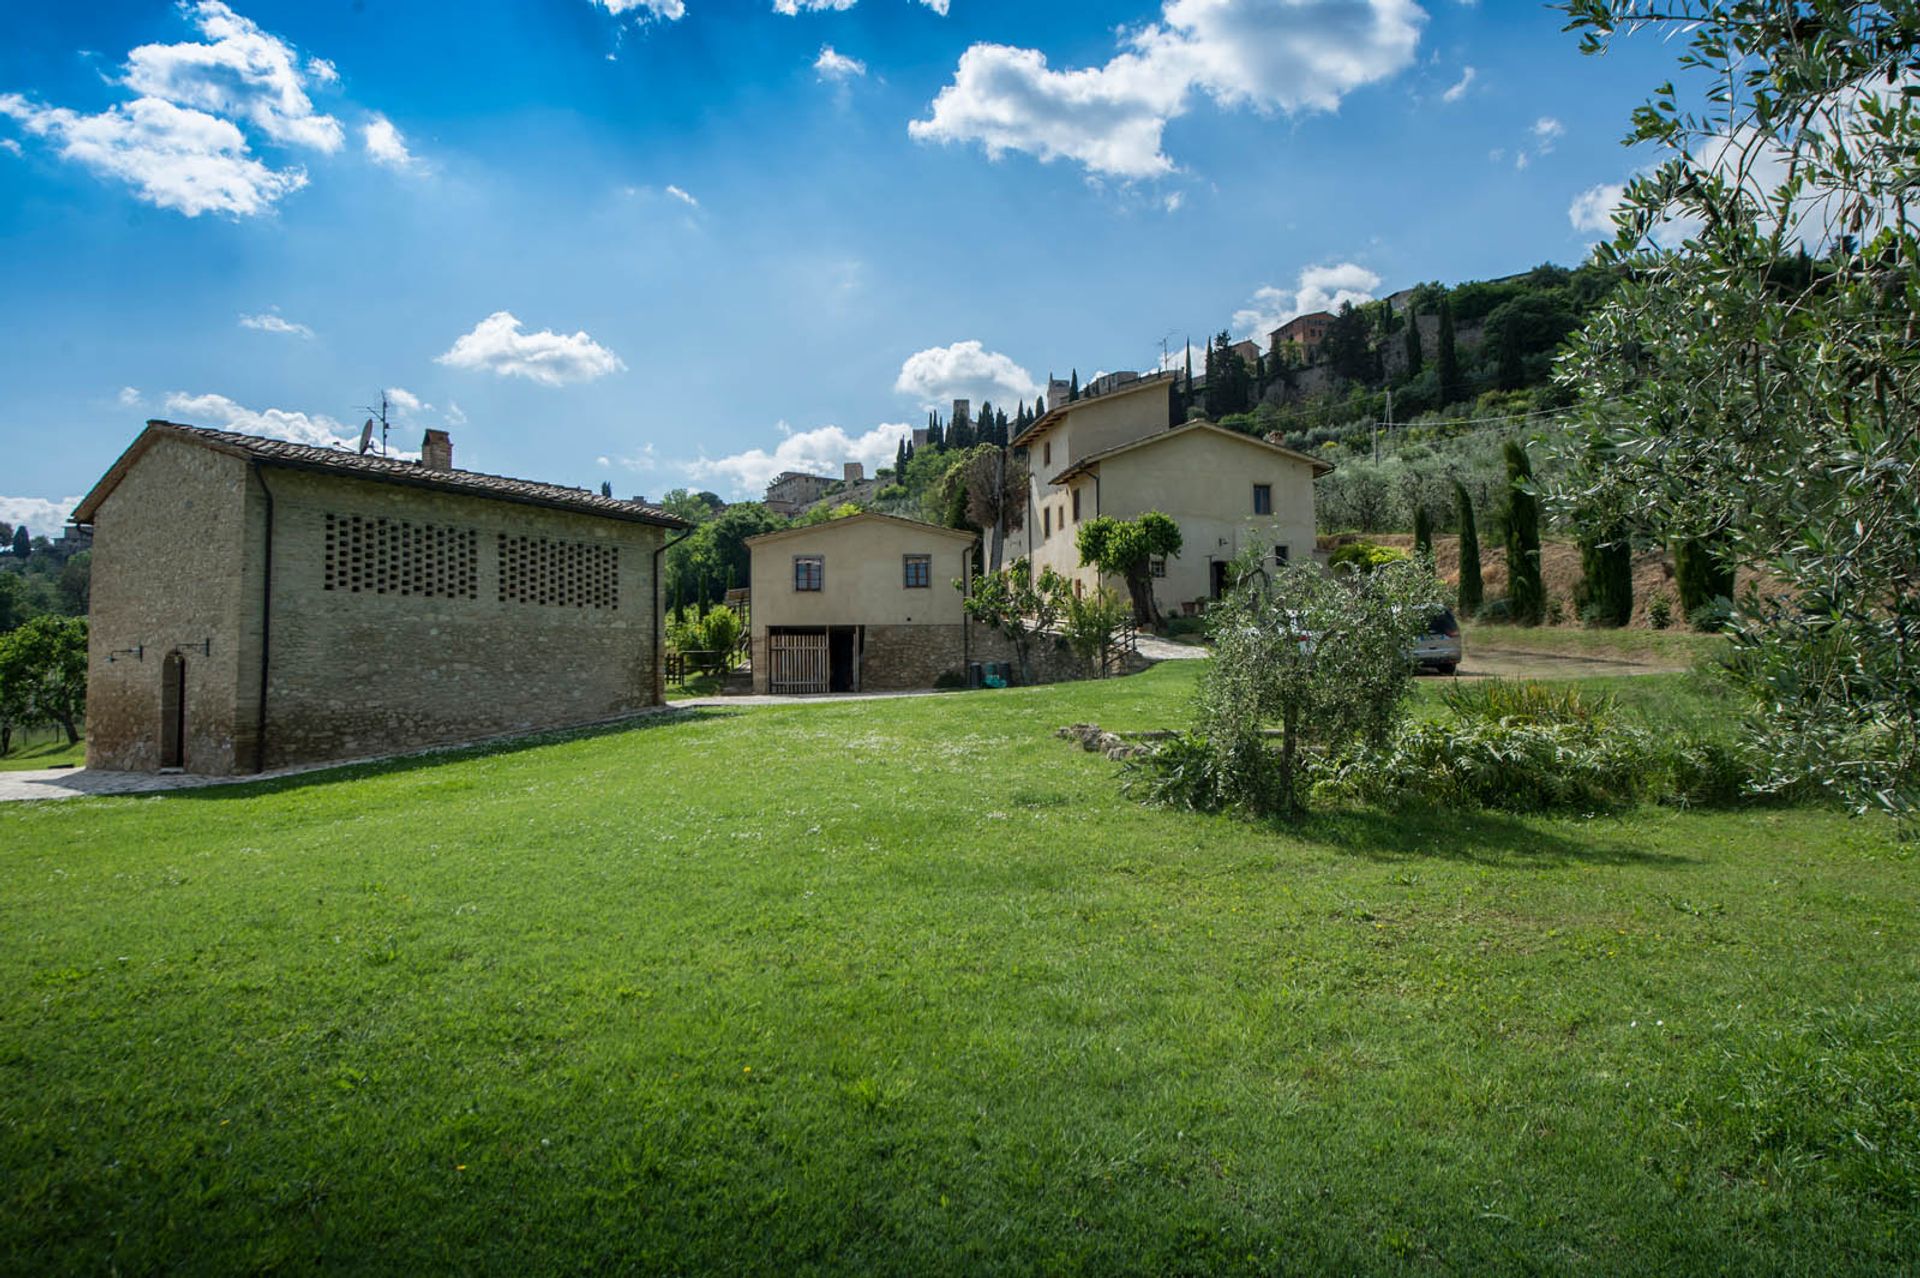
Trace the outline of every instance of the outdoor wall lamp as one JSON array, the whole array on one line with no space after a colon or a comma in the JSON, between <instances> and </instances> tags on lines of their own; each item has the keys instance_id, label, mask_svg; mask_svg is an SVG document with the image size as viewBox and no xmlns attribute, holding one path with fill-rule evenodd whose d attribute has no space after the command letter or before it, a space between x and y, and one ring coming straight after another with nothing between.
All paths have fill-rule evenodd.
<instances>
[{"instance_id":1,"label":"outdoor wall lamp","mask_svg":"<svg viewBox=\"0 0 1920 1278\"><path fill-rule=\"evenodd\" d=\"M107 657L107 661L111 664L117 661L118 656L129 655L140 661L144 661L144 645L136 645L135 647L111 651Z\"/></svg>"}]
</instances>

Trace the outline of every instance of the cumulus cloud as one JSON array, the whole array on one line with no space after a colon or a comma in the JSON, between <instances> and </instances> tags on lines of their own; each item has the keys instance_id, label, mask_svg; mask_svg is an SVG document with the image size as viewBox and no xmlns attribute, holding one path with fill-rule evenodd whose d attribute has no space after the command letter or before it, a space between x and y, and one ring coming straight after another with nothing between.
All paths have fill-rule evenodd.
<instances>
[{"instance_id":1,"label":"cumulus cloud","mask_svg":"<svg viewBox=\"0 0 1920 1278\"><path fill-rule=\"evenodd\" d=\"M823 44L813 66L821 80L843 82L850 79L864 76L868 70L864 61L838 53L831 45Z\"/></svg>"},{"instance_id":2,"label":"cumulus cloud","mask_svg":"<svg viewBox=\"0 0 1920 1278\"><path fill-rule=\"evenodd\" d=\"M138 407L142 402L142 394L138 389L130 386L123 386L119 392L117 398L118 403L124 407Z\"/></svg>"},{"instance_id":3,"label":"cumulus cloud","mask_svg":"<svg viewBox=\"0 0 1920 1278\"><path fill-rule=\"evenodd\" d=\"M192 394L174 391L165 398L165 409L172 419L195 425L276 439L318 447L357 449L359 431L328 416L273 408L253 410L220 393Z\"/></svg>"},{"instance_id":4,"label":"cumulus cloud","mask_svg":"<svg viewBox=\"0 0 1920 1278\"><path fill-rule=\"evenodd\" d=\"M225 117L247 120L275 142L333 152L342 146L344 132L336 118L314 111L295 50L217 0L204 0L185 9L207 41L141 45L129 52L125 83L140 96L160 99Z\"/></svg>"},{"instance_id":5,"label":"cumulus cloud","mask_svg":"<svg viewBox=\"0 0 1920 1278\"><path fill-rule=\"evenodd\" d=\"M520 376L549 387L587 382L624 369L626 365L610 350L596 342L583 330L567 336L549 330L523 332L520 320L508 311L497 311L478 323L472 331L460 337L436 362L461 369L490 371L499 376Z\"/></svg>"},{"instance_id":6,"label":"cumulus cloud","mask_svg":"<svg viewBox=\"0 0 1920 1278\"><path fill-rule=\"evenodd\" d=\"M398 170L405 171L416 167L416 161L406 144L403 134L386 116L375 112L362 127L363 144L367 155L377 163Z\"/></svg>"},{"instance_id":7,"label":"cumulus cloud","mask_svg":"<svg viewBox=\"0 0 1920 1278\"><path fill-rule=\"evenodd\" d=\"M1608 183L1593 186L1575 197L1568 209L1569 221L1575 230L1610 236L1614 233L1613 213L1623 200L1625 192L1625 183Z\"/></svg>"},{"instance_id":8,"label":"cumulus cloud","mask_svg":"<svg viewBox=\"0 0 1920 1278\"><path fill-rule=\"evenodd\" d=\"M315 332L307 325L288 321L276 313L269 313L241 314L238 321L240 326L253 330L311 339Z\"/></svg>"},{"instance_id":9,"label":"cumulus cloud","mask_svg":"<svg viewBox=\"0 0 1920 1278\"><path fill-rule=\"evenodd\" d=\"M1565 133L1565 127L1556 117L1542 116L1536 120L1529 131L1530 147L1523 146L1515 152L1515 166L1516 170L1525 170L1534 159L1552 153L1556 143Z\"/></svg>"},{"instance_id":10,"label":"cumulus cloud","mask_svg":"<svg viewBox=\"0 0 1920 1278\"><path fill-rule=\"evenodd\" d=\"M14 94L0 95L0 113L18 120L30 134L51 140L61 157L101 175L126 182L143 201L193 217L209 212L245 218L270 211L278 201L307 184L306 170L291 164L277 167L251 154L251 144L335 154L347 136L338 118L316 108L308 88L337 85L341 75L330 60L305 56L220 0L183 0L178 11L196 27L201 39L140 45L129 52L118 82L131 96L93 115L48 105ZM367 153L378 162L401 165L410 161L397 131L377 114L366 130Z\"/></svg>"},{"instance_id":11,"label":"cumulus cloud","mask_svg":"<svg viewBox=\"0 0 1920 1278\"><path fill-rule=\"evenodd\" d=\"M1464 98L1477 77L1477 70L1471 65L1463 67L1462 77L1442 94L1442 100L1450 105Z\"/></svg>"},{"instance_id":12,"label":"cumulus cloud","mask_svg":"<svg viewBox=\"0 0 1920 1278\"><path fill-rule=\"evenodd\" d=\"M893 463L900 441L911 436L911 428L904 424L881 424L858 436L852 436L838 426L830 425L803 432L793 432L782 422L782 440L771 450L756 448L715 459L704 458L684 464L684 471L694 480L725 486L730 497L756 496L780 473L793 470L839 477L844 461L859 461L871 472Z\"/></svg>"},{"instance_id":13,"label":"cumulus cloud","mask_svg":"<svg viewBox=\"0 0 1920 1278\"><path fill-rule=\"evenodd\" d=\"M683 203L688 206L696 209L700 207L699 202L693 195L676 185L669 184L665 189L665 194L671 198Z\"/></svg>"},{"instance_id":14,"label":"cumulus cloud","mask_svg":"<svg viewBox=\"0 0 1920 1278\"><path fill-rule=\"evenodd\" d=\"M976 406L983 401L994 401L1004 405L1033 400L1043 391L1032 375L1006 355L986 350L980 341L969 340L923 350L909 357L901 367L894 389L927 405L942 405L956 398L969 398Z\"/></svg>"},{"instance_id":15,"label":"cumulus cloud","mask_svg":"<svg viewBox=\"0 0 1920 1278\"><path fill-rule=\"evenodd\" d=\"M24 155L24 149L16 139L10 138L0 138L0 148L17 157Z\"/></svg>"},{"instance_id":16,"label":"cumulus cloud","mask_svg":"<svg viewBox=\"0 0 1920 1278\"><path fill-rule=\"evenodd\" d=\"M1303 268L1293 289L1264 286L1257 290L1247 306L1234 313L1231 331L1264 345L1272 331L1299 315L1320 311L1335 311L1348 302L1359 304L1371 300L1382 279L1375 273L1351 262Z\"/></svg>"},{"instance_id":17,"label":"cumulus cloud","mask_svg":"<svg viewBox=\"0 0 1920 1278\"><path fill-rule=\"evenodd\" d=\"M919 0L919 2L940 16L948 16L950 9L949 0Z\"/></svg>"},{"instance_id":18,"label":"cumulus cloud","mask_svg":"<svg viewBox=\"0 0 1920 1278\"><path fill-rule=\"evenodd\" d=\"M96 172L125 181L147 202L193 217L209 212L248 216L266 211L278 200L306 184L305 171L296 167L276 170L251 157L245 138L234 124L201 111L182 108L156 98L143 98L91 115L32 103L16 94L0 95L0 112L17 120L28 132L56 141L61 156Z\"/></svg>"},{"instance_id":19,"label":"cumulus cloud","mask_svg":"<svg viewBox=\"0 0 1920 1278\"><path fill-rule=\"evenodd\" d=\"M77 495L61 499L0 496L0 521L16 528L26 526L33 535L55 537L82 498Z\"/></svg>"},{"instance_id":20,"label":"cumulus cloud","mask_svg":"<svg viewBox=\"0 0 1920 1278\"><path fill-rule=\"evenodd\" d=\"M1163 175L1175 167L1161 147L1164 128L1202 92L1224 107L1292 113L1335 110L1346 93L1399 72L1412 61L1426 14L1409 0L1165 0L1160 20L1128 36L1123 50L1101 67L1055 70L1040 50L977 43L962 54L953 82L935 97L929 118L909 122L909 135L920 141L980 143L992 159L1014 149L1046 160L1071 159L1096 174L1132 180Z\"/></svg>"},{"instance_id":21,"label":"cumulus cloud","mask_svg":"<svg viewBox=\"0 0 1920 1278\"><path fill-rule=\"evenodd\" d=\"M803 12L828 11L843 11L852 7L858 0L773 0L773 12L789 16L793 16Z\"/></svg>"}]
</instances>

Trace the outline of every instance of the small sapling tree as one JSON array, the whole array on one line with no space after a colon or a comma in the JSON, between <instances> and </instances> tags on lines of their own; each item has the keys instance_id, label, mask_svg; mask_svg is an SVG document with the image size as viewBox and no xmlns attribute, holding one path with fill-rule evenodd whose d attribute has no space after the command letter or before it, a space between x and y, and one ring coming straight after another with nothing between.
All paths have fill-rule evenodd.
<instances>
[{"instance_id":1,"label":"small sapling tree","mask_svg":"<svg viewBox=\"0 0 1920 1278\"><path fill-rule=\"evenodd\" d=\"M962 603L968 618L998 630L1015 648L1022 684L1032 684L1031 647L1036 635L1051 632L1060 624L1070 592L1066 579L1049 567L1034 576L1026 559L1021 557L1001 571L984 573L974 579L972 591ZM964 589L963 583L955 581L955 589Z\"/></svg>"}]
</instances>

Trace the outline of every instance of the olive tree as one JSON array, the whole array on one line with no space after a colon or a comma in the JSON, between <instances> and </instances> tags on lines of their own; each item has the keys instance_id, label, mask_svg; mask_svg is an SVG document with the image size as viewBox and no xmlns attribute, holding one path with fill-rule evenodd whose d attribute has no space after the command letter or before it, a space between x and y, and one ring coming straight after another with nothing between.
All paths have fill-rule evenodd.
<instances>
[{"instance_id":1,"label":"olive tree","mask_svg":"<svg viewBox=\"0 0 1920 1278\"><path fill-rule=\"evenodd\" d=\"M1662 85L1634 115L1629 141L1659 148L1665 159L1630 183L1614 215L1616 237L1596 253L1623 281L1577 338L1558 373L1579 392L1584 436L1556 500L1671 542L1709 547L1728 562L1764 562L1779 591L1740 599L1733 622L1736 678L1756 699L1779 785L1815 782L1855 803L1912 814L1920 804L1920 358L1920 232L1908 208L1920 187L1920 117L1913 70L1920 57L1920 5L1913 0L1812 4L1791 0L1572 0L1566 7L1588 53L1642 31L1684 42L1681 64L1698 75L1697 91Z\"/></svg>"},{"instance_id":2,"label":"olive tree","mask_svg":"<svg viewBox=\"0 0 1920 1278\"><path fill-rule=\"evenodd\" d=\"M1414 675L1411 651L1441 590L1427 559L1403 559L1381 565L1371 573L1335 576L1308 562L1282 564L1270 574L1249 557L1236 565L1240 583L1209 609L1208 626L1213 655L1203 671L1197 693L1197 730L1211 756L1212 806L1234 807L1255 814L1291 814L1301 810L1305 754L1363 742L1383 742L1403 713ZM1270 727L1278 730L1277 748L1266 734Z\"/></svg>"},{"instance_id":3,"label":"olive tree","mask_svg":"<svg viewBox=\"0 0 1920 1278\"><path fill-rule=\"evenodd\" d=\"M1135 624L1143 628L1158 627L1159 617L1152 590L1151 565L1154 559L1178 556L1184 544L1179 526L1171 517L1157 511L1149 511L1133 520L1121 520L1108 516L1098 516L1082 524L1075 538L1081 564L1094 567L1106 575L1120 576L1125 582L1132 600Z\"/></svg>"}]
</instances>

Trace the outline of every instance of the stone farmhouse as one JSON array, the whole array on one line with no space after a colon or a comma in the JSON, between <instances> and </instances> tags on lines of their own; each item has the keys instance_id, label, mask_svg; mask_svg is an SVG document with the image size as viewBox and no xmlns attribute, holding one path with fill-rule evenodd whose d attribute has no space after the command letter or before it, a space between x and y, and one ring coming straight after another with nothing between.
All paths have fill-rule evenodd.
<instances>
[{"instance_id":1,"label":"stone farmhouse","mask_svg":"<svg viewBox=\"0 0 1920 1278\"><path fill-rule=\"evenodd\" d=\"M454 469L447 433L428 430L418 463L153 420L76 509L74 520L94 534L87 765L92 768L231 774L611 719L663 701L660 558L669 531L687 526L662 510L577 489Z\"/></svg>"},{"instance_id":2,"label":"stone farmhouse","mask_svg":"<svg viewBox=\"0 0 1920 1278\"><path fill-rule=\"evenodd\" d=\"M1153 565L1155 597L1163 611L1193 611L1228 587L1227 568L1248 546L1270 547L1278 558L1312 554L1315 542L1314 480L1332 470L1331 464L1270 442L1200 421L1176 422L1178 378L1170 374L1141 379L1102 396L1070 402L1049 411L1011 443L1025 454L1031 474L1025 529L1010 539L1009 556L1027 555L1036 570L1051 567L1086 590L1099 584L1096 570L1080 567L1076 538L1080 524L1102 514L1128 520L1154 509L1173 518L1181 527L1185 547L1178 557Z\"/></svg>"},{"instance_id":3,"label":"stone farmhouse","mask_svg":"<svg viewBox=\"0 0 1920 1278\"><path fill-rule=\"evenodd\" d=\"M817 693L929 688L942 672L957 671L979 656L954 581L970 579L976 534L877 513L865 513L751 538L753 688L756 693Z\"/></svg>"}]
</instances>

